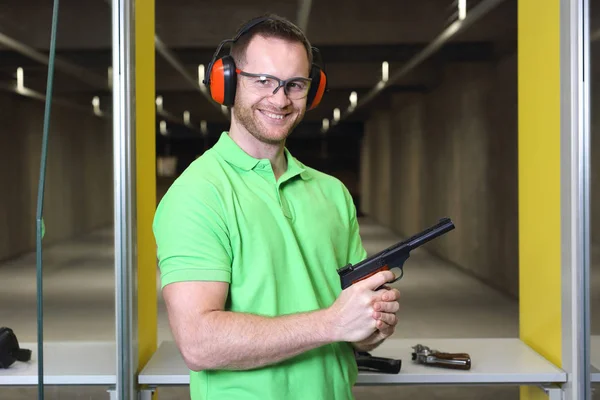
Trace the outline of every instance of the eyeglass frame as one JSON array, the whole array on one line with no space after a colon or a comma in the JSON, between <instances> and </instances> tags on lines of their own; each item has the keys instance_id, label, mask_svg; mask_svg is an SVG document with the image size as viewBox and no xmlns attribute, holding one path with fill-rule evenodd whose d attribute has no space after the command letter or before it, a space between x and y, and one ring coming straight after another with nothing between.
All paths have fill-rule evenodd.
<instances>
[{"instance_id":1,"label":"eyeglass frame","mask_svg":"<svg viewBox=\"0 0 600 400\"><path fill-rule=\"evenodd\" d=\"M275 95L280 88L283 87L285 95L289 97L287 90L287 85L288 83L296 80L300 80L308 82L308 87L304 96L296 99L299 100L307 97L310 90L310 86L312 83L312 78L299 76L300 77L294 77L283 80L279 78L272 75L261 73L250 73L242 70L237 67L235 72L243 76L257 78L263 77L272 79L278 82L278 86L274 90L271 95Z\"/></svg>"}]
</instances>

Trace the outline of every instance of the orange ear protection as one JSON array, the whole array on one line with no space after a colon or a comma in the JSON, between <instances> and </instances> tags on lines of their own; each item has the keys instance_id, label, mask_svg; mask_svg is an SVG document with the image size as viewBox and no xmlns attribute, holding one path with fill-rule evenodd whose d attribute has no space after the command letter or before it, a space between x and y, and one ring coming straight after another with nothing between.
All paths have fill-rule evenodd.
<instances>
[{"instance_id":1,"label":"orange ear protection","mask_svg":"<svg viewBox=\"0 0 600 400\"><path fill-rule=\"evenodd\" d=\"M237 84L237 76L235 63L233 59L230 55L224 55L223 57L217 58L225 44L236 41L253 27L272 18L266 17L262 17L251 21L243 27L237 35L232 39L223 40L219 45L208 67L205 71L205 76L203 82L209 89L212 99L219 104L227 106L232 106L234 102ZM316 47L312 47L313 56L313 63L311 67L310 78L312 79L311 84L307 98L307 110L311 110L317 107L321 101L327 89L327 77L325 73L319 51ZM318 65L314 60L318 60Z\"/></svg>"}]
</instances>

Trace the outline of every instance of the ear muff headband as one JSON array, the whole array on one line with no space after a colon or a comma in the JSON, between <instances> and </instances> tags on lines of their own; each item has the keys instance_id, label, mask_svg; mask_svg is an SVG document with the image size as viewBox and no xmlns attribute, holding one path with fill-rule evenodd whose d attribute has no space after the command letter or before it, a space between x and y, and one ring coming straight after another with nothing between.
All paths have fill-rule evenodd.
<instances>
[{"instance_id":1,"label":"ear muff headband","mask_svg":"<svg viewBox=\"0 0 600 400\"><path fill-rule=\"evenodd\" d=\"M205 71L205 76L203 82L209 89L212 99L219 104L231 107L234 103L237 84L237 76L235 63L232 56L228 55L218 58L223 47L228 43L233 43L255 26L273 18L267 17L260 17L251 21L241 28L234 38L223 40L217 48L208 66ZM311 82L311 87L307 96L307 110L311 110L317 107L320 103L327 89L327 79L322 62L319 51L316 47L312 47L313 61L310 74Z\"/></svg>"},{"instance_id":2,"label":"ear muff headband","mask_svg":"<svg viewBox=\"0 0 600 400\"><path fill-rule=\"evenodd\" d=\"M216 63L220 60L217 58L221 51L224 46L228 43L232 43L237 41L242 35L246 33L255 26L261 23L270 19L266 17L261 17L256 19L249 22L241 28L234 38L230 39L226 39L221 42L217 48L208 66L205 71L205 76L203 82L206 85L210 87L212 92L213 77L217 77L218 73L213 74L213 71L220 71L224 68L228 68L228 66L224 67ZM225 56L221 59L231 59L231 56ZM235 65L233 62L233 72L235 75ZM217 96L220 97L225 97L223 96ZM215 100L220 103L222 102Z\"/></svg>"}]
</instances>

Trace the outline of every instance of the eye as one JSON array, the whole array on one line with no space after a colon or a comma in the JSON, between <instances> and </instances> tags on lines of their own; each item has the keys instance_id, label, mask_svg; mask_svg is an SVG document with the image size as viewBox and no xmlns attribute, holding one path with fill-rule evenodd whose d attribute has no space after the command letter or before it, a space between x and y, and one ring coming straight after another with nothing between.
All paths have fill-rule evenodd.
<instances>
[{"instance_id":1,"label":"eye","mask_svg":"<svg viewBox=\"0 0 600 400\"><path fill-rule=\"evenodd\" d=\"M294 90L304 90L306 87L306 83L302 81L293 81L289 83L288 84L288 88Z\"/></svg>"},{"instance_id":2,"label":"eye","mask_svg":"<svg viewBox=\"0 0 600 400\"><path fill-rule=\"evenodd\" d=\"M255 83L261 86L271 86L272 84L272 79L262 76L255 81Z\"/></svg>"}]
</instances>

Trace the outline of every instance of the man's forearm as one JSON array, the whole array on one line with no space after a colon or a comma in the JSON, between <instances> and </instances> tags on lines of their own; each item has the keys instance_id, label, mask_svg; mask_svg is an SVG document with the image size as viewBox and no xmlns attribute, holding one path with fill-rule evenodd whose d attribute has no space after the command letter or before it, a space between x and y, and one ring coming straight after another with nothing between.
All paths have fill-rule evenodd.
<instances>
[{"instance_id":1,"label":"man's forearm","mask_svg":"<svg viewBox=\"0 0 600 400\"><path fill-rule=\"evenodd\" d=\"M262 316L224 311L213 311L203 317L196 333L190 333L194 338L188 350L194 369L251 369L279 362L318 347L336 341L328 326L327 313L326 309L313 312L289 315L271 318Z\"/></svg>"}]
</instances>

